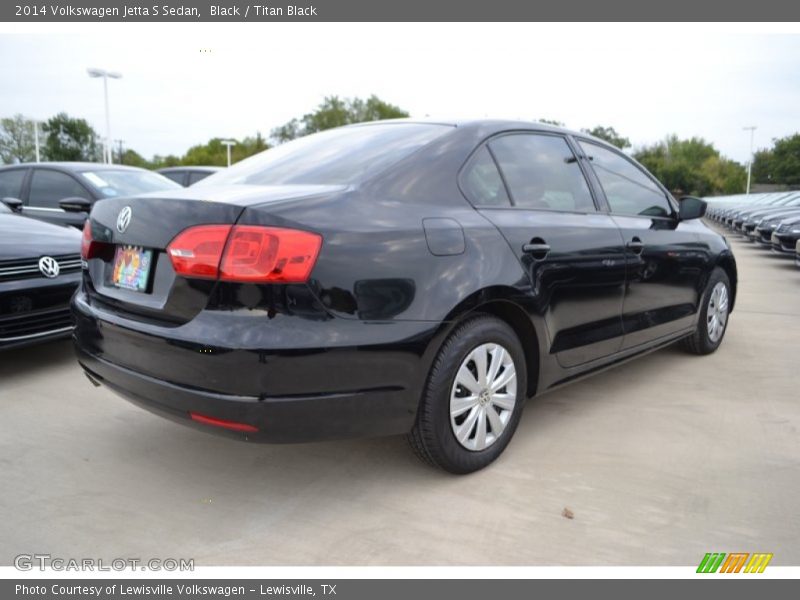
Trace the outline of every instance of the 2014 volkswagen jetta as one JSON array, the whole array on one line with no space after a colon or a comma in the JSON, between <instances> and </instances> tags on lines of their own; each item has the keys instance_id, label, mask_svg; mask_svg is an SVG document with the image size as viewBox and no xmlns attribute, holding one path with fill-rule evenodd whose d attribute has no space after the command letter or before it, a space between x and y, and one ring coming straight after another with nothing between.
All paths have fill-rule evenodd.
<instances>
[{"instance_id":1,"label":"2014 volkswagen jetta","mask_svg":"<svg viewBox=\"0 0 800 600\"><path fill-rule=\"evenodd\" d=\"M713 353L722 341L736 294L736 263L726 240L700 222L706 204L691 197L678 202L641 166L613 147L589 136L539 124L492 121L437 123L401 121L350 126L309 136L259 154L186 189L97 202L83 233L83 283L73 302L77 356L90 378L148 409L187 424L256 441L293 442L368 435L407 434L420 457L457 474L477 470L494 460L510 441L527 398L680 339L695 354Z\"/></svg>"}]
</instances>

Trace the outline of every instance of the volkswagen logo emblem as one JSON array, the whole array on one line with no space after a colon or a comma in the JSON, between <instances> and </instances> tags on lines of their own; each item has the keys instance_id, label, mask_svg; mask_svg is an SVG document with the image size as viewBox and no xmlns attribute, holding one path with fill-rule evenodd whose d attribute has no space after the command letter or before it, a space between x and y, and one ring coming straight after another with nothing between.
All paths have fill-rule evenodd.
<instances>
[{"instance_id":1,"label":"volkswagen logo emblem","mask_svg":"<svg viewBox=\"0 0 800 600\"><path fill-rule=\"evenodd\" d=\"M132 210L130 206L125 206L118 215L116 223L116 228L119 233L124 233L127 229L131 221L132 215Z\"/></svg>"},{"instance_id":2,"label":"volkswagen logo emblem","mask_svg":"<svg viewBox=\"0 0 800 600\"><path fill-rule=\"evenodd\" d=\"M40 259L38 265L40 271L46 278L54 278L58 276L60 272L60 267L57 261L53 258L49 256L45 256Z\"/></svg>"}]
</instances>

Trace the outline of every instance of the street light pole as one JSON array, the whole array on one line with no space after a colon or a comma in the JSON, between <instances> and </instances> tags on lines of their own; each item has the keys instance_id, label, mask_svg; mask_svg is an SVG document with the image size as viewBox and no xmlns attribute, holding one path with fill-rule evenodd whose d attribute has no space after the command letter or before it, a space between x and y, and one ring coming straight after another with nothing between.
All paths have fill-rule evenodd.
<instances>
[{"instance_id":1,"label":"street light pole","mask_svg":"<svg viewBox=\"0 0 800 600\"><path fill-rule=\"evenodd\" d=\"M230 167L231 165L231 147L237 144L235 140L224 140L220 142L227 147L227 166Z\"/></svg>"},{"instance_id":2,"label":"street light pole","mask_svg":"<svg viewBox=\"0 0 800 600\"><path fill-rule=\"evenodd\" d=\"M104 161L110 164L113 162L112 157L109 107L107 82L108 78L118 79L123 76L119 73L96 68L90 68L86 70L91 78L103 77L105 110L106 132L104 147Z\"/></svg>"},{"instance_id":3,"label":"street light pole","mask_svg":"<svg viewBox=\"0 0 800 600\"><path fill-rule=\"evenodd\" d=\"M37 120L33 120L34 134L35 150L35 154L36 162L39 163L40 161L40 155L39 132L39 123Z\"/></svg>"},{"instance_id":4,"label":"street light pole","mask_svg":"<svg viewBox=\"0 0 800 600\"><path fill-rule=\"evenodd\" d=\"M746 194L750 195L751 181L751 177L753 157L754 132L757 127L758 126L747 126L742 128L745 131L750 131L750 150L748 162L747 177L747 181Z\"/></svg>"}]
</instances>

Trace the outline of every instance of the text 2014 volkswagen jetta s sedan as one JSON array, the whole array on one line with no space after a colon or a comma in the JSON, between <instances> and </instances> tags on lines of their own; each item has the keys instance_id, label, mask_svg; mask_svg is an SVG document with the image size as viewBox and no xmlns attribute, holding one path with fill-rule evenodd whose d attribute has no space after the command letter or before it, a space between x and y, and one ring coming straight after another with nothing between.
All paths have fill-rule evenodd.
<instances>
[{"instance_id":1,"label":"text 2014 volkswagen jetta s sedan","mask_svg":"<svg viewBox=\"0 0 800 600\"><path fill-rule=\"evenodd\" d=\"M407 433L419 456L452 472L467 473L487 465L501 453L514 433L526 398L680 339L696 354L712 353L721 343L736 293L736 264L727 242L700 222L706 204L691 197L678 202L638 164L614 148L591 137L538 124L490 121L444 124L401 121L350 126L305 137L250 158L187 189L98 202L84 231L84 281L73 302L77 356L90 378L150 410L194 426L257 441L286 442Z\"/></svg>"}]
</instances>

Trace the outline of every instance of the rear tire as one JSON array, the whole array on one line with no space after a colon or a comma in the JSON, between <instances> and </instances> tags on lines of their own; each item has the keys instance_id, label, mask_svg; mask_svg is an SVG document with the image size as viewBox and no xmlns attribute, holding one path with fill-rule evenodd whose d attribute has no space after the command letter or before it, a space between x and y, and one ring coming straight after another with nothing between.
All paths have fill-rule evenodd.
<instances>
[{"instance_id":1,"label":"rear tire","mask_svg":"<svg viewBox=\"0 0 800 600\"><path fill-rule=\"evenodd\" d=\"M518 424L526 397L527 371L523 349L517 336L508 324L493 316L481 315L469 319L455 329L442 346L431 369L414 427L407 437L414 451L423 461L455 474L466 474L483 468L495 460L507 446Z\"/></svg>"},{"instance_id":2,"label":"rear tire","mask_svg":"<svg viewBox=\"0 0 800 600\"><path fill-rule=\"evenodd\" d=\"M731 292L730 282L727 273L721 267L716 267L712 272L702 298L702 303L696 330L692 335L682 340L682 345L685 350L696 355L706 355L714 352L721 345L727 326L730 308Z\"/></svg>"}]
</instances>

